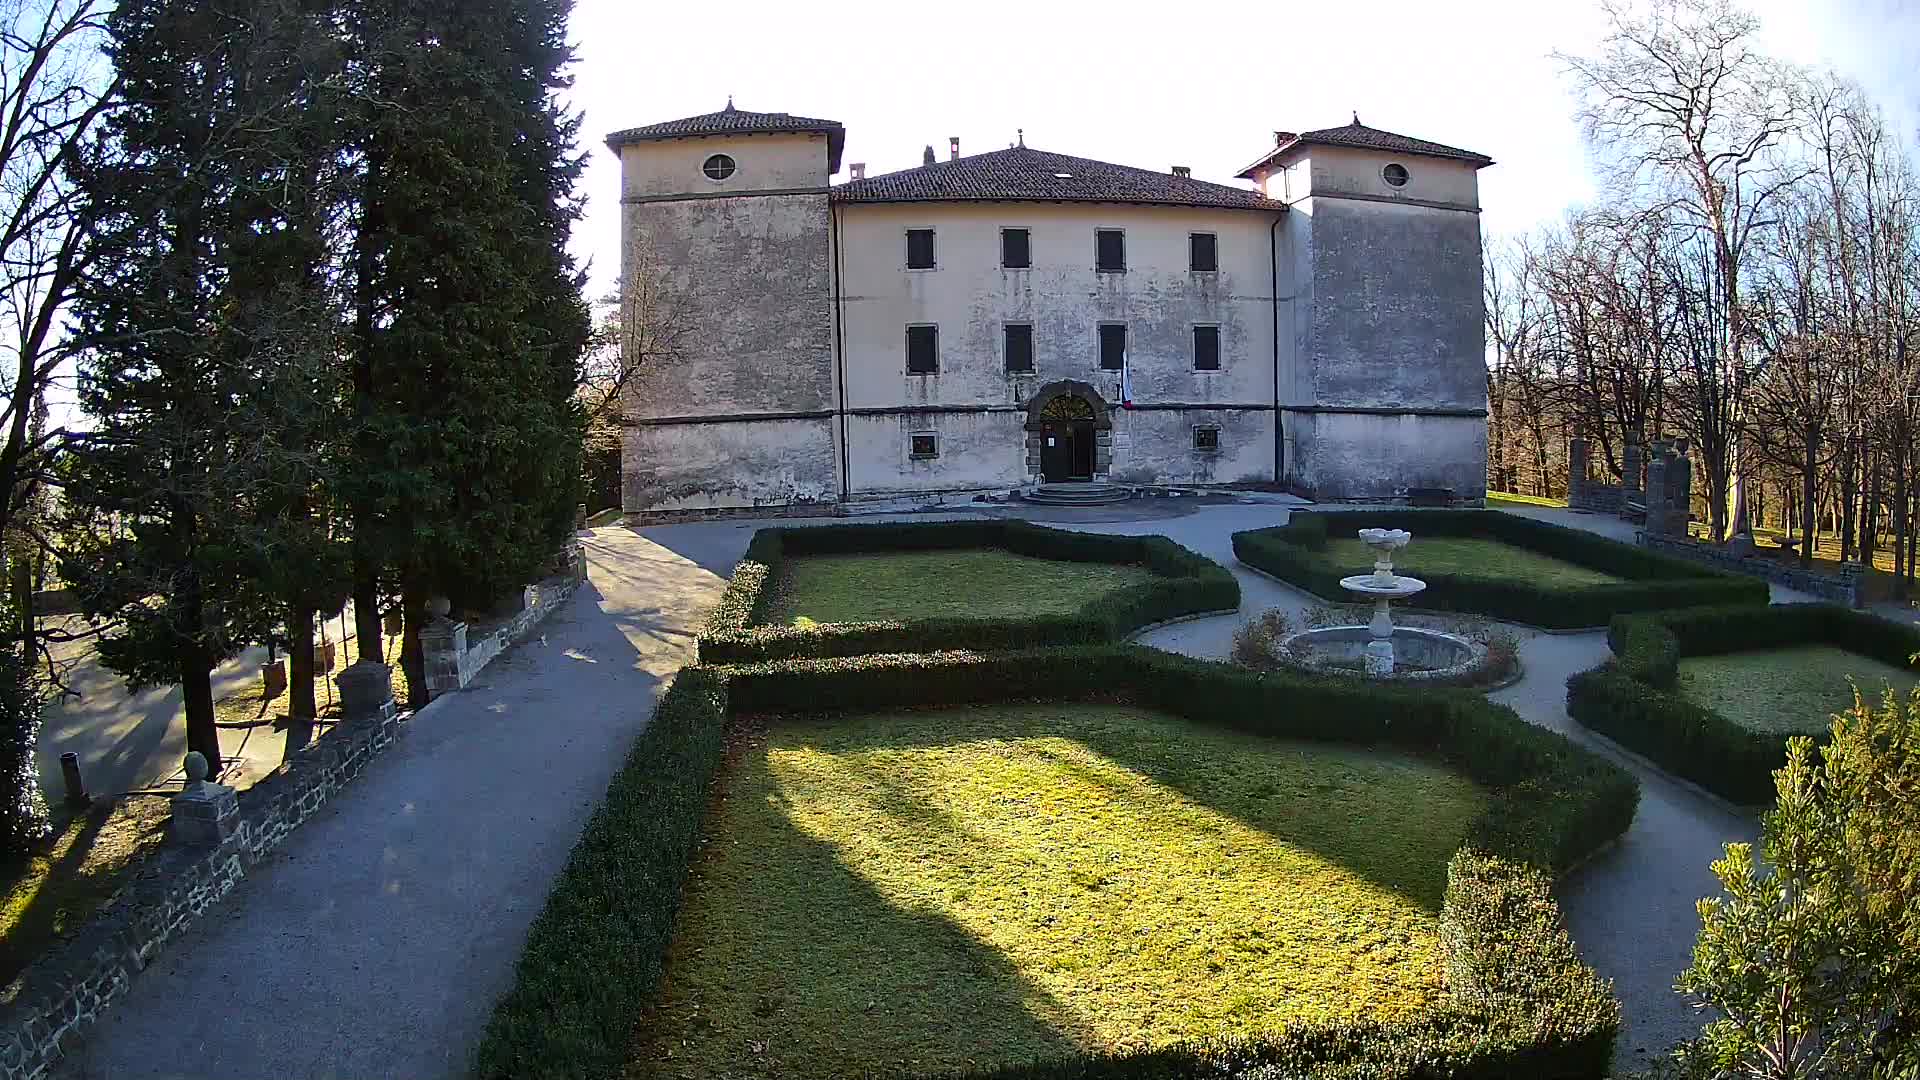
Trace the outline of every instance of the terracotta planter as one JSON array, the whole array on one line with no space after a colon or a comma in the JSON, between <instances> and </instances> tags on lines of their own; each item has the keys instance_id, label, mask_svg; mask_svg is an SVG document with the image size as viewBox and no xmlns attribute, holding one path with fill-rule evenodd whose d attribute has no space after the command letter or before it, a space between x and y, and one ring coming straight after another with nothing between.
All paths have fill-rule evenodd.
<instances>
[{"instance_id":1,"label":"terracotta planter","mask_svg":"<svg viewBox=\"0 0 1920 1080\"><path fill-rule=\"evenodd\" d=\"M286 692L288 685L288 674L285 657L260 666L263 694L267 700L271 700Z\"/></svg>"},{"instance_id":2,"label":"terracotta planter","mask_svg":"<svg viewBox=\"0 0 1920 1080\"><path fill-rule=\"evenodd\" d=\"M336 657L336 645L331 642L318 643L314 646L316 675L323 675L331 671L334 665Z\"/></svg>"}]
</instances>

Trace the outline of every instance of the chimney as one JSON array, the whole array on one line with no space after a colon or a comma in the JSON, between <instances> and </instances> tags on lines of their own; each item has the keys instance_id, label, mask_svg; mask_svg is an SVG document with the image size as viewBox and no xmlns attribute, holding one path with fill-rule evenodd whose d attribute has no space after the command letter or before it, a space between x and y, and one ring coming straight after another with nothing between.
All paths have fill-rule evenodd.
<instances>
[{"instance_id":1,"label":"chimney","mask_svg":"<svg viewBox=\"0 0 1920 1080\"><path fill-rule=\"evenodd\" d=\"M950 137L949 143L950 145L950 160L957 160L960 155L959 145L960 141L958 137Z\"/></svg>"},{"instance_id":2,"label":"chimney","mask_svg":"<svg viewBox=\"0 0 1920 1080\"><path fill-rule=\"evenodd\" d=\"M930 165L935 163L936 159L934 151L931 145L927 145L924 149L923 154L923 165Z\"/></svg>"},{"instance_id":3,"label":"chimney","mask_svg":"<svg viewBox=\"0 0 1920 1080\"><path fill-rule=\"evenodd\" d=\"M1171 172L1174 177L1185 178L1190 178L1191 174L1191 167L1180 165L1175 165L1171 167Z\"/></svg>"},{"instance_id":4,"label":"chimney","mask_svg":"<svg viewBox=\"0 0 1920 1080\"><path fill-rule=\"evenodd\" d=\"M866 172L866 163L852 163L850 166L852 180L861 180L865 178Z\"/></svg>"}]
</instances>

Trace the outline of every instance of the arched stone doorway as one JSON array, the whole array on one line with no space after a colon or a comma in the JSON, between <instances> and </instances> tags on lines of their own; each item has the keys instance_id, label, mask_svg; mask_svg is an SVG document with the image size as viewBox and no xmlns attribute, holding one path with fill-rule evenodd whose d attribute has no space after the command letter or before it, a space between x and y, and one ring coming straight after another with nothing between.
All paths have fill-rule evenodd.
<instances>
[{"instance_id":1,"label":"arched stone doorway","mask_svg":"<svg viewBox=\"0 0 1920 1080\"><path fill-rule=\"evenodd\" d=\"M1041 388L1030 400L1026 425L1029 472L1045 482L1091 481L1105 475L1111 459L1111 416L1106 402L1090 384L1064 379Z\"/></svg>"}]
</instances>

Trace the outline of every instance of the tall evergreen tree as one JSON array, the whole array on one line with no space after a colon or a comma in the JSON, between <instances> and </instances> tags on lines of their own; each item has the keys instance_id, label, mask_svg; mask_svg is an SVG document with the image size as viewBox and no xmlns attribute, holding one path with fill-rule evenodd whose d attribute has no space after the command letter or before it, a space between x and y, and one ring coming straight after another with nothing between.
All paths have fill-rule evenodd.
<instances>
[{"instance_id":1,"label":"tall evergreen tree","mask_svg":"<svg viewBox=\"0 0 1920 1080\"><path fill-rule=\"evenodd\" d=\"M301 268L309 257L311 227L290 191L312 168L300 155L314 55L305 45L312 22L297 0L126 0L109 20L118 95L101 139L76 170L97 222L95 260L79 286L74 307L82 347L80 403L96 424L76 449L67 492L78 526L61 566L91 616L119 616L119 629L100 643L100 659L135 687L178 681L183 689L189 747L221 765L210 680L214 665L271 634L287 588L268 571L282 544L276 512L309 478L288 466L309 459L302 432L314 409L299 375L317 359L314 323L326 316Z\"/></svg>"},{"instance_id":2,"label":"tall evergreen tree","mask_svg":"<svg viewBox=\"0 0 1920 1080\"><path fill-rule=\"evenodd\" d=\"M415 704L424 699L417 636L429 596L445 595L465 609L485 608L501 591L535 577L569 530L578 490L582 421L572 393L590 328L577 274L564 248L579 207L572 192L582 164L573 147L578 122L555 102L571 55L564 38L568 3L546 0L409 3L363 0L354 25L369 86L357 126L362 167L356 260L354 364L363 433L353 470L358 607L370 607L374 574L385 569L397 585L408 620L403 655Z\"/></svg>"}]
</instances>

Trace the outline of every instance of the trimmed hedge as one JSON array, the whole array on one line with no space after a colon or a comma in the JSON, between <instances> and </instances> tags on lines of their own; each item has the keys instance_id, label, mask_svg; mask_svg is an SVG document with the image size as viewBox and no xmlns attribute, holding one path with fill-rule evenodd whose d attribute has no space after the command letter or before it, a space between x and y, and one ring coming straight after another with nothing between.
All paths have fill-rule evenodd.
<instances>
[{"instance_id":1,"label":"trimmed hedge","mask_svg":"<svg viewBox=\"0 0 1920 1080\"><path fill-rule=\"evenodd\" d=\"M1472 536L1493 539L1626 579L1622 583L1566 587L1539 586L1507 579L1459 574L1424 574L1427 588L1414 602L1419 608L1477 614L1552 629L1598 628L1620 613L1705 604L1767 603L1771 593L1767 582L1661 555L1587 532L1497 511L1482 510L1358 511L1295 512L1287 525L1233 534L1234 554L1243 562L1331 602L1350 602L1338 581L1367 568L1337 565L1324 553L1328 535L1351 536L1363 527L1414 527L1418 536Z\"/></svg>"},{"instance_id":2,"label":"trimmed hedge","mask_svg":"<svg viewBox=\"0 0 1920 1080\"><path fill-rule=\"evenodd\" d=\"M700 663L708 664L949 649L1006 650L1075 643L1111 643L1146 625L1202 612L1238 609L1239 585L1227 569L1161 536L1123 536L1054 529L1013 520L888 523L764 529L756 533L698 641ZM991 548L1049 560L1143 565L1155 578L1145 589L1111 592L1093 599L1071 616L938 618L819 624L803 627L758 624L786 556Z\"/></svg>"},{"instance_id":3,"label":"trimmed hedge","mask_svg":"<svg viewBox=\"0 0 1920 1080\"><path fill-rule=\"evenodd\" d=\"M1575 720L1648 757L1663 768L1741 805L1764 806L1775 797L1773 773L1785 764L1788 735L1755 732L1677 693L1678 662L1685 657L1819 643L1835 646L1902 668L1920 648L1920 630L1830 604L1793 604L1756 608L1745 606L1704 607L1618 617L1610 624L1608 640L1615 657L1568 680L1568 711ZM1825 733L1810 736L1824 743Z\"/></svg>"},{"instance_id":4,"label":"trimmed hedge","mask_svg":"<svg viewBox=\"0 0 1920 1080\"><path fill-rule=\"evenodd\" d=\"M1385 744L1440 759L1490 789L1494 800L1451 861L1440 929L1449 964L1448 995L1420 1018L1392 1024L1301 1025L1278 1039L1079 1055L1054 1061L954 1074L956 1080L1218 1077L1270 1065L1291 1075L1399 1080L1436 1076L1581 1080L1605 1076L1620 1015L1607 983L1579 962L1551 896L1551 878L1626 830L1637 804L1638 786L1626 771L1470 692L1409 692L1267 675L1136 647L1076 646L1017 653L934 653L770 662L725 669L683 670L583 836L532 933L512 990L499 1005L475 1059L481 1077L609 1077L620 1075L635 1024L657 988L689 858L697 844L719 762L723 713L786 714L1027 699L1122 699L1193 719L1281 737Z\"/></svg>"}]
</instances>

